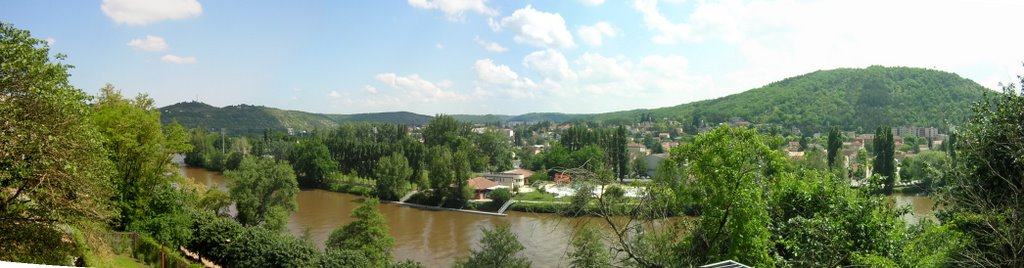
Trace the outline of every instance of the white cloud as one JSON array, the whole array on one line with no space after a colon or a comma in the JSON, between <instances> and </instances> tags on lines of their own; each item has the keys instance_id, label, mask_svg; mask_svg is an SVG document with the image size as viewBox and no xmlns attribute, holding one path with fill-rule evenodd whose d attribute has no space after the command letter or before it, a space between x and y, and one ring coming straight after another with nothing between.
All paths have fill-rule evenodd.
<instances>
[{"instance_id":1,"label":"white cloud","mask_svg":"<svg viewBox=\"0 0 1024 268\"><path fill-rule=\"evenodd\" d=\"M590 26L582 26L577 30L577 34L583 42L590 46L595 47L603 45L603 37L615 37L618 35L618 31L610 24L602 21Z\"/></svg>"},{"instance_id":2,"label":"white cloud","mask_svg":"<svg viewBox=\"0 0 1024 268\"><path fill-rule=\"evenodd\" d=\"M51 37L49 37L44 40L47 44L47 45L52 47L53 46L57 43L57 40Z\"/></svg>"},{"instance_id":3,"label":"white cloud","mask_svg":"<svg viewBox=\"0 0 1024 268\"><path fill-rule=\"evenodd\" d=\"M104 0L101 5L101 10L109 17L119 24L124 24L136 26L140 26L164 20L172 20L183 19L198 16L202 13L202 7L197 0L149 0L145 1L131 0Z\"/></svg>"},{"instance_id":4,"label":"white cloud","mask_svg":"<svg viewBox=\"0 0 1024 268\"><path fill-rule=\"evenodd\" d=\"M508 48L501 45L496 42L492 42L485 40L482 39L478 36L473 40L481 46L486 50L492 52L504 52L508 50Z\"/></svg>"},{"instance_id":5,"label":"white cloud","mask_svg":"<svg viewBox=\"0 0 1024 268\"><path fill-rule=\"evenodd\" d=\"M481 59L476 61L473 68L477 75L475 94L478 97L492 97L498 94L504 97L523 98L533 98L538 96L535 90L537 86L531 79L521 77L508 66L496 64L490 59Z\"/></svg>"},{"instance_id":6,"label":"white cloud","mask_svg":"<svg viewBox=\"0 0 1024 268\"><path fill-rule=\"evenodd\" d=\"M568 80L575 79L575 74L570 68L567 60L563 54L555 50L549 49L548 50L538 51L531 53L524 57L523 61L523 65L529 69L533 70L542 77L558 80Z\"/></svg>"},{"instance_id":7,"label":"white cloud","mask_svg":"<svg viewBox=\"0 0 1024 268\"><path fill-rule=\"evenodd\" d=\"M702 1L694 3L690 13L671 17L679 19L674 22L658 9L658 0L635 0L634 6L644 18L644 23L653 35L652 42L662 44L710 43L739 57L738 68L717 76L715 80L722 81L719 96L764 85L779 79L822 69L876 65L925 67L955 72L976 79L986 87L995 87L989 76L1002 73L1004 69L1019 65L1024 53L1016 44L1024 43L1024 36L1003 34L1017 30L1013 27L1020 24L1014 11L1024 9L1024 2L1008 1L986 1L978 2L913 0L896 2L873 0L853 2L843 1ZM928 12L919 12L921 6L928 6Z\"/></svg>"},{"instance_id":8,"label":"white cloud","mask_svg":"<svg viewBox=\"0 0 1024 268\"><path fill-rule=\"evenodd\" d=\"M435 43L435 45L434 45L436 49L443 49L446 47L441 43Z\"/></svg>"},{"instance_id":9,"label":"white cloud","mask_svg":"<svg viewBox=\"0 0 1024 268\"><path fill-rule=\"evenodd\" d=\"M579 1L585 5L592 6L597 6L601 5L606 1L604 0L581 0Z\"/></svg>"},{"instance_id":10,"label":"white cloud","mask_svg":"<svg viewBox=\"0 0 1024 268\"><path fill-rule=\"evenodd\" d=\"M557 48L561 49L574 47L575 45L572 36L566 27L565 21L561 15L557 13L549 13L536 10L530 4L525 7L517 10L510 16L501 19L500 23L490 23L492 30L510 29L515 35L514 40L518 43L523 43L534 46L549 48Z\"/></svg>"},{"instance_id":11,"label":"white cloud","mask_svg":"<svg viewBox=\"0 0 1024 268\"><path fill-rule=\"evenodd\" d=\"M427 10L436 9L445 13L448 19L454 21L462 20L465 12L470 11L489 16L495 16L499 13L497 11L487 6L487 0L407 0L408 4L413 7Z\"/></svg>"},{"instance_id":12,"label":"white cloud","mask_svg":"<svg viewBox=\"0 0 1024 268\"><path fill-rule=\"evenodd\" d=\"M342 98L344 95L344 94L336 90L331 90L327 95L327 97L334 99Z\"/></svg>"},{"instance_id":13,"label":"white cloud","mask_svg":"<svg viewBox=\"0 0 1024 268\"><path fill-rule=\"evenodd\" d=\"M169 46L162 37L148 35L143 39L133 39L126 44L134 49L153 52L166 51L169 47Z\"/></svg>"},{"instance_id":14,"label":"white cloud","mask_svg":"<svg viewBox=\"0 0 1024 268\"><path fill-rule=\"evenodd\" d=\"M422 102L456 101L465 99L465 97L456 93L449 89L453 86L453 82L446 80L442 80L438 82L434 82L421 78L418 74L414 74L406 76L400 76L393 73L383 73L375 76L375 79L385 84L394 89L399 90L401 95L406 95L413 98L413 101Z\"/></svg>"},{"instance_id":15,"label":"white cloud","mask_svg":"<svg viewBox=\"0 0 1024 268\"><path fill-rule=\"evenodd\" d=\"M368 85L367 84L364 88L364 92L365 91L369 93L374 94L378 93L378 89L375 87Z\"/></svg>"},{"instance_id":16,"label":"white cloud","mask_svg":"<svg viewBox=\"0 0 1024 268\"><path fill-rule=\"evenodd\" d=\"M193 64L198 62L196 58L191 56L187 57L183 57L169 54L162 56L161 59L162 61L177 64Z\"/></svg>"}]
</instances>

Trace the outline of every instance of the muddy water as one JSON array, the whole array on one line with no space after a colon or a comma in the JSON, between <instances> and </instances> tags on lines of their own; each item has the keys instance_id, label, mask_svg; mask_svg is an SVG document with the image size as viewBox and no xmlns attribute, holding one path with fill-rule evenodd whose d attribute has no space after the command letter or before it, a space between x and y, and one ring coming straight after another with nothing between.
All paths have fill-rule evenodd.
<instances>
[{"instance_id":1,"label":"muddy water","mask_svg":"<svg viewBox=\"0 0 1024 268\"><path fill-rule=\"evenodd\" d=\"M476 246L482 235L480 228L490 228L498 224L508 224L525 248L524 253L536 267L567 267L568 263L564 261L572 233L586 223L600 224L596 218L573 219L542 214L511 212L505 217L490 216L444 211L433 211L399 206L392 204L383 204L378 207L387 220L391 236L395 238L394 257L399 260L408 259L418 261L429 267L448 267L456 260L468 257L470 249ZM300 237L308 232L311 242L323 250L324 243L334 229L355 220L349 216L353 209L361 203L361 197L349 194L337 193L320 190L303 190L297 195L298 210L291 214L288 227L293 234ZM226 190L226 179L218 173L196 168L184 167L182 173L198 183L209 186L214 185Z\"/></svg>"},{"instance_id":2,"label":"muddy water","mask_svg":"<svg viewBox=\"0 0 1024 268\"><path fill-rule=\"evenodd\" d=\"M499 224L508 224L525 247L525 256L531 260L535 267L567 267L566 256L572 234L583 225L588 223L603 226L596 218L575 219L542 214L511 212L505 217L490 216L444 211L435 211L404 207L392 204L383 204L378 207L387 220L391 236L395 238L394 257L399 260L408 259L418 261L429 267L449 267L455 260L467 258L471 248L476 246L482 235L480 228L489 228ZM307 234L313 244L322 250L326 240L334 229L355 220L349 216L353 209L361 203L361 196L317 190L303 190L297 196L298 210L290 215L288 230L295 235L301 237ZM907 222L915 223L922 217L934 218L933 201L927 196L896 194L895 198L897 206L911 205L913 214L903 216ZM220 187L226 191L226 179L218 173L196 168L183 167L182 174L203 185Z\"/></svg>"},{"instance_id":3,"label":"muddy water","mask_svg":"<svg viewBox=\"0 0 1024 268\"><path fill-rule=\"evenodd\" d=\"M925 195L921 195L898 193L896 193L891 196L895 199L895 203L896 207L911 206L911 213L902 216L903 220L910 224L915 224L925 218L937 221L935 214L936 211L935 202L931 197Z\"/></svg>"}]
</instances>

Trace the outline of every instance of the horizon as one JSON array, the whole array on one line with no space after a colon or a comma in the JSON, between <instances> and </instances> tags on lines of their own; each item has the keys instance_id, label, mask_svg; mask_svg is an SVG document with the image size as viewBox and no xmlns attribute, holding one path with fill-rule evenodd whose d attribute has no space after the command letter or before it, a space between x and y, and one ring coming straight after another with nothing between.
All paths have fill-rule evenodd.
<instances>
[{"instance_id":1,"label":"horizon","mask_svg":"<svg viewBox=\"0 0 1024 268\"><path fill-rule=\"evenodd\" d=\"M244 104L323 114L351 114L405 111L418 114L519 115L530 113L590 114L667 107L727 96L814 71L877 65L923 68L953 73L992 89L1020 74L1024 52L1014 48L1024 37L1014 34L1014 14L1024 3L1010 1L944 2L915 1L896 3L876 1L849 3L834 1L792 2L614 1L592 0L548 2L417 0L390 2L251 2L242 6L232 3L189 0L160 0L143 4L121 0L63 2L58 5L33 1L8 1L0 11L4 22L31 31L35 38L46 40L53 53L68 54L72 85L92 95L108 82L128 96L147 92L159 108L192 100L219 107Z\"/></svg>"}]
</instances>

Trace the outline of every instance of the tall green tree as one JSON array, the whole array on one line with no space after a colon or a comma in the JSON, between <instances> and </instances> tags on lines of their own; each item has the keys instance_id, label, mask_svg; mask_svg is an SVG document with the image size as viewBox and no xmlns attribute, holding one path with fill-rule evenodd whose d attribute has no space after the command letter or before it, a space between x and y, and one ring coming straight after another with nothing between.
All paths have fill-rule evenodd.
<instances>
[{"instance_id":1,"label":"tall green tree","mask_svg":"<svg viewBox=\"0 0 1024 268\"><path fill-rule=\"evenodd\" d=\"M770 137L759 135L757 131L723 126L697 136L693 142L682 146L680 153L672 156L678 162L686 164L686 174L698 178L695 185L704 195L700 219L683 247L690 264L702 264L717 260L731 259L755 266L771 265L769 224L771 220L765 208L767 204L764 198L766 188L782 170L784 158L767 144L771 144Z\"/></svg>"},{"instance_id":2,"label":"tall green tree","mask_svg":"<svg viewBox=\"0 0 1024 268\"><path fill-rule=\"evenodd\" d=\"M626 137L627 133L625 127L620 125L615 129L614 138L610 146L612 149L610 153L613 159L613 165L620 181L628 177L629 173L629 157L627 151L627 139Z\"/></svg>"},{"instance_id":3,"label":"tall green tree","mask_svg":"<svg viewBox=\"0 0 1024 268\"><path fill-rule=\"evenodd\" d=\"M258 157L244 159L239 169L226 171L224 175L230 179L229 185L231 199L235 201L238 213L236 219L244 225L249 226L261 225L272 230L281 230L286 226L288 214L297 208L296 198L299 188L292 168L285 162L278 162L273 159Z\"/></svg>"},{"instance_id":4,"label":"tall green tree","mask_svg":"<svg viewBox=\"0 0 1024 268\"><path fill-rule=\"evenodd\" d=\"M399 200L409 187L409 178L413 175L413 171L405 157L398 152L377 161L377 168L375 169L376 191L378 198L385 200Z\"/></svg>"},{"instance_id":5,"label":"tall green tree","mask_svg":"<svg viewBox=\"0 0 1024 268\"><path fill-rule=\"evenodd\" d=\"M828 135L827 146L827 160L829 169L836 168L838 160L842 146L842 141L840 132L838 127L833 127L830 131Z\"/></svg>"},{"instance_id":6,"label":"tall green tree","mask_svg":"<svg viewBox=\"0 0 1024 268\"><path fill-rule=\"evenodd\" d=\"M471 254L468 260L457 262L453 267L478 268L514 268L531 267L531 263L527 258L522 256L520 252L526 248L519 241L508 225L499 225L492 229L482 229L483 235L481 242L480 248L471 250Z\"/></svg>"},{"instance_id":7,"label":"tall green tree","mask_svg":"<svg viewBox=\"0 0 1024 268\"><path fill-rule=\"evenodd\" d=\"M874 145L875 157L873 164L874 173L878 174L884 178L883 183L883 192L886 196L892 193L895 182L895 161L894 157L895 147L892 131L890 127L880 127L876 129L875 138L873 142Z\"/></svg>"},{"instance_id":8,"label":"tall green tree","mask_svg":"<svg viewBox=\"0 0 1024 268\"><path fill-rule=\"evenodd\" d=\"M115 223L115 227L122 229L126 228L133 222L144 218L149 200L150 194L157 187L170 183L174 175L178 174L172 160L172 154L185 152L191 149L186 132L180 125L174 124L166 126L161 125L159 110L153 104L153 100L142 94L132 99L125 99L112 85L108 84L100 89L100 95L92 106L93 111L90 117L104 137L104 145L107 149L108 156L115 165L114 185L118 192L113 201L119 211L119 218Z\"/></svg>"},{"instance_id":9,"label":"tall green tree","mask_svg":"<svg viewBox=\"0 0 1024 268\"><path fill-rule=\"evenodd\" d=\"M112 165L101 142L103 138L89 120L88 96L68 82L70 65L62 63L66 56L58 53L51 62L49 48L45 41L33 38L28 31L17 29L13 25L0 22L0 121L0 190L0 234L0 259L9 261L69 265L74 247L65 242L67 226L82 228L106 221L114 212L108 204L112 191L110 180Z\"/></svg>"},{"instance_id":10,"label":"tall green tree","mask_svg":"<svg viewBox=\"0 0 1024 268\"><path fill-rule=\"evenodd\" d=\"M326 242L327 251L336 251L351 250L362 256L366 257L372 267L384 267L390 263L392 259L391 251L395 241L390 236L385 218L378 210L379 201L373 197L364 200L363 204L355 209L352 214L357 220L349 224L334 230Z\"/></svg>"},{"instance_id":11,"label":"tall green tree","mask_svg":"<svg viewBox=\"0 0 1024 268\"><path fill-rule=\"evenodd\" d=\"M589 225L586 225L578 231L571 244L573 248L569 255L571 260L570 267L577 268L594 268L611 267L611 261L608 253L601 241L601 237L598 230Z\"/></svg>"},{"instance_id":12,"label":"tall green tree","mask_svg":"<svg viewBox=\"0 0 1024 268\"><path fill-rule=\"evenodd\" d=\"M963 128L959 129L954 149L954 172L947 177L947 191L943 195L950 205L945 208L952 216L944 220L955 229L967 235L971 240L955 259L955 264L960 266L993 267L1024 267L1024 220L1024 93L1012 83L1003 88L1002 93L989 95L981 102L974 106L974 115ZM1020 82L1024 85L1024 76L1018 76Z\"/></svg>"},{"instance_id":13,"label":"tall green tree","mask_svg":"<svg viewBox=\"0 0 1024 268\"><path fill-rule=\"evenodd\" d=\"M319 187L325 185L327 177L332 173L337 171L337 164L331 157L328 147L316 139L301 140L292 151L289 159L296 174L300 186L305 187Z\"/></svg>"}]
</instances>

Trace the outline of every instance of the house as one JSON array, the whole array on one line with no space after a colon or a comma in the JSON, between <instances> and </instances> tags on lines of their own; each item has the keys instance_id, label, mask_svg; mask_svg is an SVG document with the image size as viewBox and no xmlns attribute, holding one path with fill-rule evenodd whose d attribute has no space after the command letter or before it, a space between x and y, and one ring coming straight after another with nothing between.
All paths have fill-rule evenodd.
<instances>
[{"instance_id":1,"label":"house","mask_svg":"<svg viewBox=\"0 0 1024 268\"><path fill-rule=\"evenodd\" d=\"M524 178L524 184L529 184L528 178L534 175L536 173L530 170L520 168L516 168L518 169L509 170L502 173L518 174L523 176Z\"/></svg>"},{"instance_id":2,"label":"house","mask_svg":"<svg viewBox=\"0 0 1024 268\"><path fill-rule=\"evenodd\" d=\"M658 135L659 140L669 140L671 138L670 133L664 132L660 133Z\"/></svg>"},{"instance_id":3,"label":"house","mask_svg":"<svg viewBox=\"0 0 1024 268\"><path fill-rule=\"evenodd\" d=\"M650 150L645 146L641 144L633 142L632 142L628 144L627 145L627 151L630 156L635 158L636 157L642 157L647 155L650 154Z\"/></svg>"},{"instance_id":4,"label":"house","mask_svg":"<svg viewBox=\"0 0 1024 268\"><path fill-rule=\"evenodd\" d=\"M468 184L474 191L474 199L483 199L493 190L499 188L499 185L493 181L487 179L482 177L476 177L468 180Z\"/></svg>"},{"instance_id":5,"label":"house","mask_svg":"<svg viewBox=\"0 0 1024 268\"><path fill-rule=\"evenodd\" d=\"M526 184L526 178L523 174L509 173L501 172L503 173L498 173L484 174L483 177L493 181L500 185L505 186L511 188L524 187Z\"/></svg>"},{"instance_id":6,"label":"house","mask_svg":"<svg viewBox=\"0 0 1024 268\"><path fill-rule=\"evenodd\" d=\"M645 166L647 170L647 174L652 177L656 175L657 168L660 163L668 157L668 154L664 153L660 154L654 154L646 156L644 159L646 165Z\"/></svg>"},{"instance_id":7,"label":"house","mask_svg":"<svg viewBox=\"0 0 1024 268\"><path fill-rule=\"evenodd\" d=\"M661 142L661 144L663 151L667 152L671 150L673 148L679 145L679 143L677 142Z\"/></svg>"}]
</instances>

